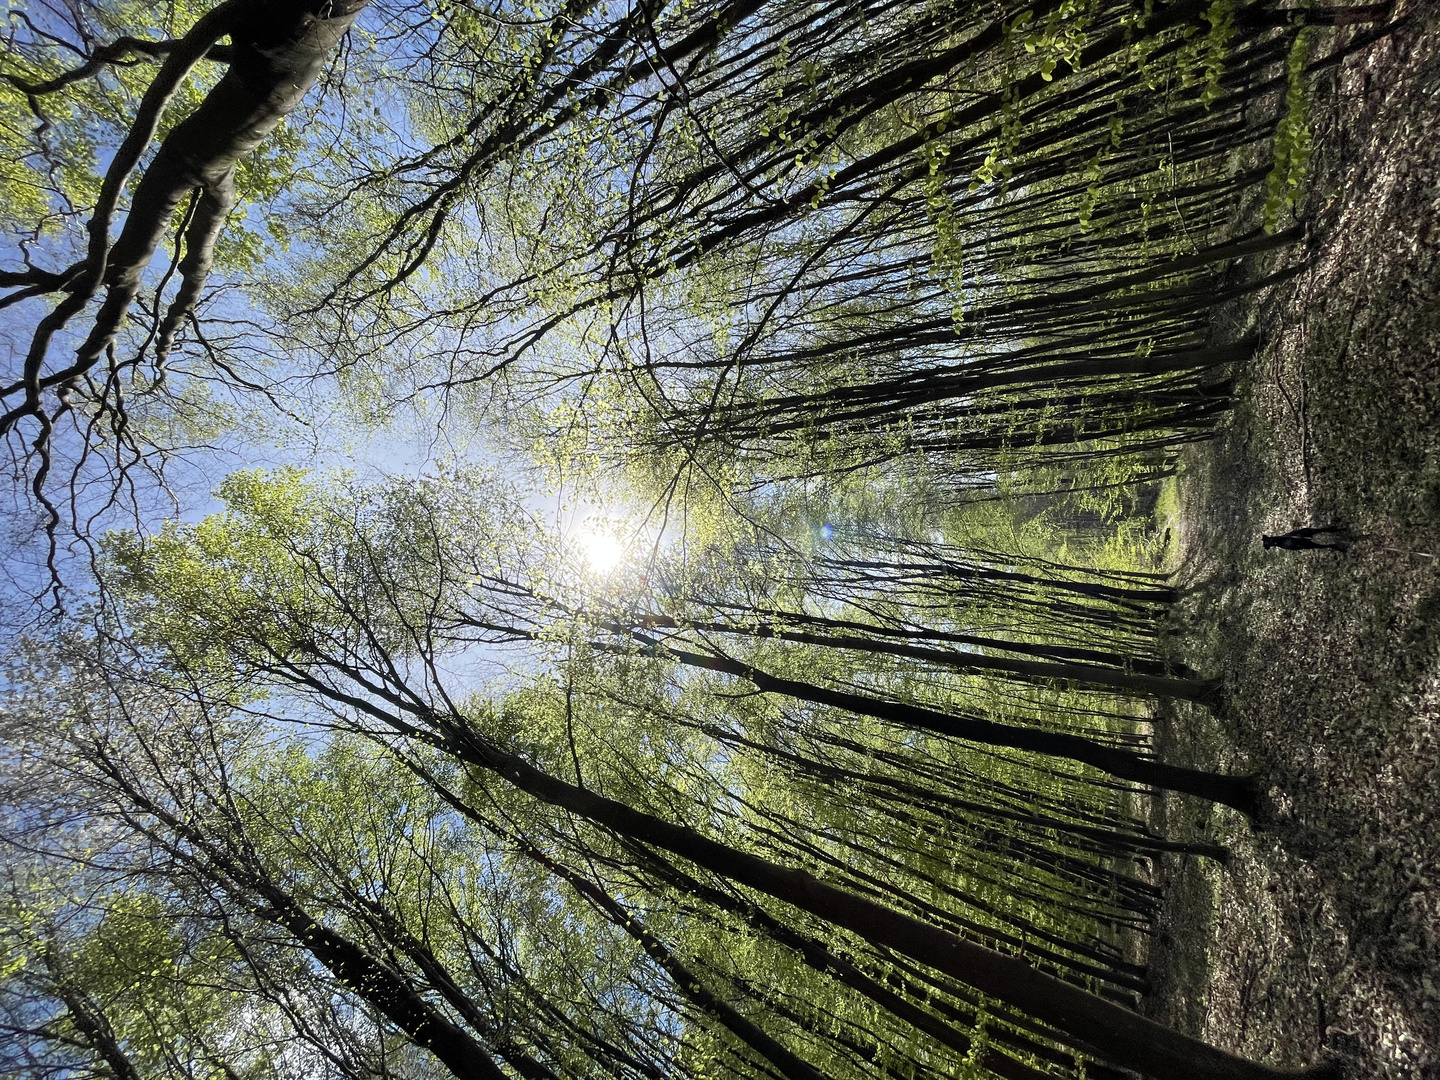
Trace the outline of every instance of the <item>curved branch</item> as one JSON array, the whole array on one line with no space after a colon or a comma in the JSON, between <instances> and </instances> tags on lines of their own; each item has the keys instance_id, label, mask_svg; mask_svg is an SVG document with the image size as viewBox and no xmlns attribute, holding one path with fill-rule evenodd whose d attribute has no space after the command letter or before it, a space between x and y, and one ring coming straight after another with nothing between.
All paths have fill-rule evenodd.
<instances>
[{"instance_id":1,"label":"curved branch","mask_svg":"<svg viewBox=\"0 0 1440 1080\"><path fill-rule=\"evenodd\" d=\"M235 202L234 167L202 192L193 217L185 234L185 256L179 265L182 283L161 324L156 343L156 365L163 374L164 364L171 351L180 326L194 309L214 260L214 246Z\"/></svg>"},{"instance_id":2,"label":"curved branch","mask_svg":"<svg viewBox=\"0 0 1440 1080\"><path fill-rule=\"evenodd\" d=\"M137 115L107 170L88 229L89 237L84 268L75 282L73 291L41 321L34 334L23 367L24 401L0 416L0 435L12 428L22 417L40 413L40 394L47 385L66 382L95 363L113 332L86 361L47 381L40 376L51 339L92 297L105 276L110 261L109 232L122 188L154 137L161 113L192 67L220 37L234 30L239 17L255 6L255 0L229 0L200 18L166 59L142 99ZM132 212L127 231L137 216Z\"/></svg>"},{"instance_id":3,"label":"curved branch","mask_svg":"<svg viewBox=\"0 0 1440 1080\"><path fill-rule=\"evenodd\" d=\"M42 82L34 83L12 73L0 73L1 77L27 96L36 97L53 93L96 74L107 66L128 66L136 56L158 61L169 56L184 43L184 39L172 39L152 41L126 35L96 49L84 63L77 67ZM201 58L220 63L229 63L233 51L227 46L215 44Z\"/></svg>"},{"instance_id":4,"label":"curved branch","mask_svg":"<svg viewBox=\"0 0 1440 1080\"><path fill-rule=\"evenodd\" d=\"M238 161L252 152L301 101L367 0L338 4L325 0L227 0L247 17L231 31L235 41L231 68L203 102L169 135L138 187L126 224L111 253L112 268L107 279L108 291L89 337L77 354L76 365L82 369L94 363L112 341L138 291L143 274L180 201L197 186L220 200ZM208 265L209 252L197 251L193 266ZM219 224L211 219L211 244Z\"/></svg>"}]
</instances>

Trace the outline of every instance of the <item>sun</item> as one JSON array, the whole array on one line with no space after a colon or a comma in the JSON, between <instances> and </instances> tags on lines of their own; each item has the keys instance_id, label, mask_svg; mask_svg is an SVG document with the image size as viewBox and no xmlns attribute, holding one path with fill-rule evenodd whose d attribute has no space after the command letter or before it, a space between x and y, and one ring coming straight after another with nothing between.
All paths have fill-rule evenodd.
<instances>
[{"instance_id":1,"label":"sun","mask_svg":"<svg viewBox=\"0 0 1440 1080\"><path fill-rule=\"evenodd\" d=\"M577 536L579 547L586 563L592 572L601 575L608 573L619 565L626 556L626 545L616 534L603 528L587 525Z\"/></svg>"}]
</instances>

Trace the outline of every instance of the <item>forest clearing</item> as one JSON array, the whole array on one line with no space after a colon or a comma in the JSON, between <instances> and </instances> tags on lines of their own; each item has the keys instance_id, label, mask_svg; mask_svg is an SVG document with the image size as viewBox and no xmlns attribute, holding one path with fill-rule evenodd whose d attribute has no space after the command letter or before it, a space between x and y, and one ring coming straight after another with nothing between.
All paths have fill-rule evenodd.
<instances>
[{"instance_id":1,"label":"forest clearing","mask_svg":"<svg viewBox=\"0 0 1440 1080\"><path fill-rule=\"evenodd\" d=\"M1434 4L1200 0L6 0L0 72L0 433L7 455L0 702L0 1074L31 1080L1043 1080L1368 1080L1440 1077L1440 266L1440 11Z\"/></svg>"}]
</instances>

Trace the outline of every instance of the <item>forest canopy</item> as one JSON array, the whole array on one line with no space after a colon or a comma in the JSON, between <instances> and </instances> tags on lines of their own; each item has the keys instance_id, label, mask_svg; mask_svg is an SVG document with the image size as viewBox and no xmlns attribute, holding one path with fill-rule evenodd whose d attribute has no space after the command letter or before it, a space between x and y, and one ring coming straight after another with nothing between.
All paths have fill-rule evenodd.
<instances>
[{"instance_id":1,"label":"forest canopy","mask_svg":"<svg viewBox=\"0 0 1440 1080\"><path fill-rule=\"evenodd\" d=\"M0 75L0 303L6 360L0 399L14 556L7 567L0 1069L24 1077L419 1077L813 1080L858 1077L1261 1077L1322 1073L1243 1060L1140 1015L1161 855L1224 860L1226 850L1154 828L1152 800L1183 799L1263 818L1256 781L1162 760L1149 723L1158 700L1215 705L1225 688L1176 654L1161 539L1140 523L1185 444L1208 437L1256 340L1214 330L1216 305L1259 286L1246 259L1288 245L1309 151L1307 80L1339 54L1327 27L1376 18L1372 10L1234 0L438 2L347 0L6 0Z\"/></svg>"}]
</instances>

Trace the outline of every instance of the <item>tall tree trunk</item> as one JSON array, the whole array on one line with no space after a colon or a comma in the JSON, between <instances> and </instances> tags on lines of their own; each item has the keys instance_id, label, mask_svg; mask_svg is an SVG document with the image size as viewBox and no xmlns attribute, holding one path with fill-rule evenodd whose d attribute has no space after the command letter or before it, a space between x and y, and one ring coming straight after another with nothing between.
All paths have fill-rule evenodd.
<instances>
[{"instance_id":1,"label":"tall tree trunk","mask_svg":"<svg viewBox=\"0 0 1440 1080\"><path fill-rule=\"evenodd\" d=\"M1253 819L1260 810L1258 786L1251 777L1223 775L1164 763L1126 749L1110 746L1072 734L1003 724L977 717L957 716L930 709L827 688L774 676L746 663L712 655L683 652L655 644L648 648L653 655L671 658L682 663L744 678L762 691L831 706L905 726L945 734L976 743L1047 754L1087 764L1121 779L1188 794L1232 807Z\"/></svg>"},{"instance_id":2,"label":"tall tree trunk","mask_svg":"<svg viewBox=\"0 0 1440 1080\"><path fill-rule=\"evenodd\" d=\"M521 850L528 856L565 880L613 923L631 936L658 965L668 973L681 993L697 1007L717 1020L747 1047L767 1061L788 1080L827 1080L826 1075L813 1067L714 992L632 913L624 908L603 890L571 869L551 859L532 844L517 838Z\"/></svg>"},{"instance_id":3,"label":"tall tree trunk","mask_svg":"<svg viewBox=\"0 0 1440 1080\"><path fill-rule=\"evenodd\" d=\"M1139 695L1176 698L1212 705L1219 687L1216 681L1144 674L1127 671L1124 667L1074 661L1017 659L976 652L947 650L843 634L818 634L766 624L750 626L713 622L681 622L661 616L643 615L635 625L605 624L605 628L623 634L649 626L678 628L778 640L871 653L892 655L939 664L961 671L993 671L1032 680L1072 683L1091 688L1106 688ZM984 648L1007 649L1011 645L1000 639L974 637L969 641ZM1109 654L1119 665L1125 659L1119 654Z\"/></svg>"},{"instance_id":4,"label":"tall tree trunk","mask_svg":"<svg viewBox=\"0 0 1440 1080\"><path fill-rule=\"evenodd\" d=\"M1001 954L819 880L806 871L784 867L561 780L473 736L463 718L430 713L421 719L443 735L444 747L461 760L498 775L534 797L641 842L659 847L854 933L873 944L898 951L1038 1019L1104 1060L1161 1080L1273 1080L1335 1076L1329 1065L1297 1069L1278 1068L1245 1060L1151 1020L1035 968L1021 958ZM388 720L402 731L415 731L413 725L370 704L351 699L368 713Z\"/></svg>"}]
</instances>

